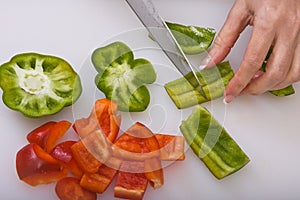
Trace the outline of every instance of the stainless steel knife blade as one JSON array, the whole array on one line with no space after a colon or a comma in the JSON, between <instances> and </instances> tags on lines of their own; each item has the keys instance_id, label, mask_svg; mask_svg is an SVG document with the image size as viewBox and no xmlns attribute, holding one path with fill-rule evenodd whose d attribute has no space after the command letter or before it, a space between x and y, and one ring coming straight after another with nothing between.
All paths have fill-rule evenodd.
<instances>
[{"instance_id":1,"label":"stainless steel knife blade","mask_svg":"<svg viewBox=\"0 0 300 200\"><path fill-rule=\"evenodd\" d=\"M196 71L189 62L178 43L170 30L163 19L160 16L158 12L155 8L151 0L126 0L126 1L146 28L153 38L158 44L162 50L167 56L174 65L179 71L191 84L195 88L207 99L207 97L204 91L201 83L196 75Z\"/></svg>"}]
</instances>

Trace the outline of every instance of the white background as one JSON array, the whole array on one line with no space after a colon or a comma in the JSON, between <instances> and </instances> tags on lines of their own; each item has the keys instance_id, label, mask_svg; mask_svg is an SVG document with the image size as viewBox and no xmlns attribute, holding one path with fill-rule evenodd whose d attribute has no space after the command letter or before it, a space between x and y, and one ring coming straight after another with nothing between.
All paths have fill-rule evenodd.
<instances>
[{"instance_id":1,"label":"white background","mask_svg":"<svg viewBox=\"0 0 300 200\"><path fill-rule=\"evenodd\" d=\"M18 179L15 168L15 156L17 151L26 144L26 134L31 130L49 120L59 120L66 119L71 121L79 117L86 117L94 100L101 95L90 81L94 78L95 73L89 63L89 55L96 48L107 42L124 37L126 42L133 46L143 41L147 44L151 43L147 36L135 30L143 27L124 0L54 0L50 1L42 0L0 0L0 63L7 62L13 55L23 52L35 52L59 56L67 60L79 73L82 78L84 90L81 98L73 106L66 108L57 115L34 119L27 118L17 112L11 111L0 101L0 134L1 140L0 163L0 199L12 200L49 199L56 199L54 191L54 184L32 187L25 184ZM186 155L186 160L165 168L165 185L160 189L154 190L149 186L143 199L213 199L300 199L300 173L300 136L299 132L300 124L300 94L296 92L293 96L282 98L266 94L258 96L245 96L237 98L234 102L226 107L226 114L224 119L222 99L214 101L216 118L222 121L225 127L250 158L251 162L238 172L220 181L214 178L200 160L187 148ZM152 96L150 108L146 112L128 115L124 114L124 129L133 121L138 120L148 125L153 131L177 134L179 123L191 110L178 111L168 98L161 86L164 83L179 75L169 68L159 68L158 64L169 63L159 50L152 53L135 52L138 57L143 56L154 62L158 76L157 84L150 86ZM234 0L223 1L219 0L153 0L161 15L165 20L189 25L205 26L212 27L219 31ZM248 28L227 58L236 70L242 58L251 30ZM113 184L103 195L99 195L99 199L113 199ZM295 88L300 92L300 86L296 83ZM139 35L134 37L129 35Z\"/></svg>"}]
</instances>

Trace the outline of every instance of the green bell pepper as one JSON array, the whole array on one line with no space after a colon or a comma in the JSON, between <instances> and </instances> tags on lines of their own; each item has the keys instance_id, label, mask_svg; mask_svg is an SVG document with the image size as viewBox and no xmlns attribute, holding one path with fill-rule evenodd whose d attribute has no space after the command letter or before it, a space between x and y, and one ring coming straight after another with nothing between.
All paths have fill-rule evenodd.
<instances>
[{"instance_id":1,"label":"green bell pepper","mask_svg":"<svg viewBox=\"0 0 300 200\"><path fill-rule=\"evenodd\" d=\"M202 84L203 88L207 98L204 97L199 90L197 90L186 80L193 74L189 74L184 77L175 80L167 83L164 86L168 94L179 109L186 108L194 105L199 104L221 97L223 94L226 86L234 75L234 73L228 61L218 64L214 67L197 72L196 74Z\"/></svg>"},{"instance_id":2,"label":"green bell pepper","mask_svg":"<svg viewBox=\"0 0 300 200\"><path fill-rule=\"evenodd\" d=\"M137 112L144 111L148 106L150 102L150 94L145 84L152 84L156 79L156 74L152 65L148 60L140 58L135 60L132 50L125 44L121 42L115 42L103 47L99 48L94 51L92 55L92 62L98 73L95 79L96 87L103 92L108 99L115 101L118 105L119 110L124 111Z\"/></svg>"},{"instance_id":3,"label":"green bell pepper","mask_svg":"<svg viewBox=\"0 0 300 200\"><path fill-rule=\"evenodd\" d=\"M213 40L216 33L216 31L212 28L206 28L194 26L187 26L175 23L167 22L166 23L167 25L170 29L175 38L185 54L197 54L202 52L208 49L210 46Z\"/></svg>"},{"instance_id":4,"label":"green bell pepper","mask_svg":"<svg viewBox=\"0 0 300 200\"><path fill-rule=\"evenodd\" d=\"M208 49L210 46L213 40L216 33L216 31L212 28L206 28L194 26L187 26L175 23L167 22L166 23L167 25L170 30L180 46L184 53L189 54L197 54L202 52ZM148 36L152 39L154 38L150 35Z\"/></svg>"},{"instance_id":5,"label":"green bell pepper","mask_svg":"<svg viewBox=\"0 0 300 200\"><path fill-rule=\"evenodd\" d=\"M221 179L235 172L240 169L244 166L250 161L248 157L238 145L231 137L228 133L217 121L209 112L207 109L199 105L196 105L192 113L188 118L189 119L184 120L180 126L180 129L185 138L186 141L190 146L193 151L204 163L213 174L216 178Z\"/></svg>"},{"instance_id":6,"label":"green bell pepper","mask_svg":"<svg viewBox=\"0 0 300 200\"><path fill-rule=\"evenodd\" d=\"M73 104L80 96L82 89L80 79L69 63L60 58L48 55L43 55L35 53L23 53L15 56L8 62L1 65L0 68L0 87L2 88L3 92L2 98L4 103L10 108L20 112L29 117L39 117L54 114L60 111L66 106Z\"/></svg>"},{"instance_id":7,"label":"green bell pepper","mask_svg":"<svg viewBox=\"0 0 300 200\"><path fill-rule=\"evenodd\" d=\"M270 93L276 96L282 96L280 97L287 96L288 96L296 93L295 92L293 85L290 85L286 87L278 90L275 90L269 91ZM272 52L273 48L270 48L264 62L263 63L263 64L260 70L264 72L266 71L266 66L269 58Z\"/></svg>"}]
</instances>

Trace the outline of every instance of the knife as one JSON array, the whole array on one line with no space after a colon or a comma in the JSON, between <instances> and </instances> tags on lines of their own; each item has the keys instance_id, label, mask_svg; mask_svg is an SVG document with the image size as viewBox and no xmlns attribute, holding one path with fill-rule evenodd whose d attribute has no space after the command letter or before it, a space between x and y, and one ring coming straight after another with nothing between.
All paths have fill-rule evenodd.
<instances>
[{"instance_id":1,"label":"knife","mask_svg":"<svg viewBox=\"0 0 300 200\"><path fill-rule=\"evenodd\" d=\"M203 97L207 99L207 97L203 89L202 84L196 75L196 70L194 70L192 66L189 62L175 38L163 19L162 19L157 11L154 6L151 0L126 0L126 1L146 28L153 38L158 44L162 50L167 56L174 65L179 71L189 82L189 83L203 95Z\"/></svg>"}]
</instances>

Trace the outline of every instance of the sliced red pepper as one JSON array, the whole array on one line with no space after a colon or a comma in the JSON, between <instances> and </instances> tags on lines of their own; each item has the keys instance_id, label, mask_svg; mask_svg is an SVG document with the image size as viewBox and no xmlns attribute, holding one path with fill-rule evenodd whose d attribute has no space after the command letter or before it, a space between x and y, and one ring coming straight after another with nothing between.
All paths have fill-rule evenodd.
<instances>
[{"instance_id":1,"label":"sliced red pepper","mask_svg":"<svg viewBox=\"0 0 300 200\"><path fill-rule=\"evenodd\" d=\"M160 156L159 145L157 140L154 134L144 125L138 122L132 126L124 133L117 140L112 147L113 154L118 157L125 159L140 160L144 160Z\"/></svg>"},{"instance_id":2,"label":"sliced red pepper","mask_svg":"<svg viewBox=\"0 0 300 200\"><path fill-rule=\"evenodd\" d=\"M92 192L81 187L80 184L80 180L76 178L72 177L67 177L58 181L55 187L55 191L60 200L96 200L97 198L97 194L94 192Z\"/></svg>"},{"instance_id":3,"label":"sliced red pepper","mask_svg":"<svg viewBox=\"0 0 300 200\"><path fill-rule=\"evenodd\" d=\"M80 141L71 146L72 154L78 165L84 172L89 173L96 173L101 165L102 163L95 158L87 149L82 141Z\"/></svg>"},{"instance_id":4,"label":"sliced red pepper","mask_svg":"<svg viewBox=\"0 0 300 200\"><path fill-rule=\"evenodd\" d=\"M185 159L184 148L184 137L182 136L178 136L162 134L155 134L155 136L159 144L160 148L160 156L161 160L173 161L178 160L183 160Z\"/></svg>"},{"instance_id":5,"label":"sliced red pepper","mask_svg":"<svg viewBox=\"0 0 300 200\"><path fill-rule=\"evenodd\" d=\"M61 162L61 164L65 166L72 174L79 178L82 176L83 172L79 167L77 163L73 157L72 151L71 150L71 146L77 142L75 141L65 141L61 143L60 143L54 147L54 148L50 154L52 156L56 159Z\"/></svg>"},{"instance_id":6,"label":"sliced red pepper","mask_svg":"<svg viewBox=\"0 0 300 200\"><path fill-rule=\"evenodd\" d=\"M147 179L150 183L151 186L156 189L162 187L164 183L164 178L163 171L160 159L155 157L156 158L153 158L145 160L145 175Z\"/></svg>"},{"instance_id":7,"label":"sliced red pepper","mask_svg":"<svg viewBox=\"0 0 300 200\"><path fill-rule=\"evenodd\" d=\"M67 175L67 170L62 167L59 162L46 152L38 145L34 143L32 143L25 146L20 150L18 152L16 156L16 167L19 178L23 181L33 186L40 184L47 184L59 180Z\"/></svg>"},{"instance_id":8,"label":"sliced red pepper","mask_svg":"<svg viewBox=\"0 0 300 200\"><path fill-rule=\"evenodd\" d=\"M105 165L101 165L97 173L91 174L85 173L82 177L80 183L80 185L84 188L97 193L101 193L100 194L104 192L110 184L117 173L118 169L119 168L112 168ZM120 163L118 164L114 163L114 167L116 167L121 164L121 161L117 161Z\"/></svg>"},{"instance_id":9,"label":"sliced red pepper","mask_svg":"<svg viewBox=\"0 0 300 200\"><path fill-rule=\"evenodd\" d=\"M139 200L143 199L144 194L146 190L148 181L144 173L133 173L129 171L132 171L136 167L136 171L140 171L144 166L143 162L125 161L123 161L120 170L118 174L116 184L114 188L114 196L120 198L130 199L135 200Z\"/></svg>"},{"instance_id":10,"label":"sliced red pepper","mask_svg":"<svg viewBox=\"0 0 300 200\"><path fill-rule=\"evenodd\" d=\"M117 107L118 108L116 103L110 100L103 98L105 99L100 99L96 101L92 110L88 118L84 118L76 120L73 126L74 129L82 139L83 138L85 137L96 130L101 129L102 132L106 135L109 140L109 141L113 142L116 138L118 134L121 121L121 115L116 115L117 111Z\"/></svg>"},{"instance_id":11,"label":"sliced red pepper","mask_svg":"<svg viewBox=\"0 0 300 200\"><path fill-rule=\"evenodd\" d=\"M62 120L64 121L60 121L55 124L54 125L50 130L50 133L49 133L45 143L45 148L46 152L51 152L52 150L55 146L58 140L62 138L67 131L71 126L72 124L68 121Z\"/></svg>"},{"instance_id":12,"label":"sliced red pepper","mask_svg":"<svg viewBox=\"0 0 300 200\"><path fill-rule=\"evenodd\" d=\"M29 133L27 135L27 139L29 143L35 143L39 145L40 147L44 148L45 146L45 141L48 136L50 132L50 129L58 122L50 121L46 123L33 130Z\"/></svg>"}]
</instances>

